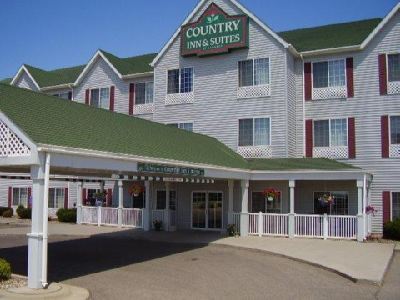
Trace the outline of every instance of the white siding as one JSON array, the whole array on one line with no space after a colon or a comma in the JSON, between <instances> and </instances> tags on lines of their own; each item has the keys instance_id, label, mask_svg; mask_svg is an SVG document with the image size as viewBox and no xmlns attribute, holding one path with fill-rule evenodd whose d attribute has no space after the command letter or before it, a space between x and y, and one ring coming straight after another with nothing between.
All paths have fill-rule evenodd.
<instances>
[{"instance_id":1,"label":"white siding","mask_svg":"<svg viewBox=\"0 0 400 300\"><path fill-rule=\"evenodd\" d=\"M37 87L29 76L24 70L14 84L16 86L23 88L29 89L35 91L37 91Z\"/></svg>"}]
</instances>

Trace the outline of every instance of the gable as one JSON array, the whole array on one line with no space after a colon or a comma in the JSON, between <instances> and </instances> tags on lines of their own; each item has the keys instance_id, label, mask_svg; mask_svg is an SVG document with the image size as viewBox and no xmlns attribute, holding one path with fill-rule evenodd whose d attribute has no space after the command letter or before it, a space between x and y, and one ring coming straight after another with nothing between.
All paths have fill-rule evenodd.
<instances>
[{"instance_id":1,"label":"gable","mask_svg":"<svg viewBox=\"0 0 400 300\"><path fill-rule=\"evenodd\" d=\"M36 91L39 89L37 84L30 75L25 69L26 68L21 68L10 84L21 88L24 88Z\"/></svg>"}]
</instances>

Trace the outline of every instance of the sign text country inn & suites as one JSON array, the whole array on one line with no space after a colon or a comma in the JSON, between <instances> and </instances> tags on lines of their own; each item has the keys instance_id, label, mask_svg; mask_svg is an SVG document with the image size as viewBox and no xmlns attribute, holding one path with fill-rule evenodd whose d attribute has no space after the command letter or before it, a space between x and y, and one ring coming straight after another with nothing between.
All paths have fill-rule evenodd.
<instances>
[{"instance_id":1,"label":"sign text country inn & suites","mask_svg":"<svg viewBox=\"0 0 400 300\"><path fill-rule=\"evenodd\" d=\"M198 22L192 23L182 26L181 51L181 56L187 56L194 55L203 56L212 54L225 53L231 49L235 49L248 47L248 16L244 15L230 16L215 4L211 4L206 10L200 18Z\"/></svg>"}]
</instances>

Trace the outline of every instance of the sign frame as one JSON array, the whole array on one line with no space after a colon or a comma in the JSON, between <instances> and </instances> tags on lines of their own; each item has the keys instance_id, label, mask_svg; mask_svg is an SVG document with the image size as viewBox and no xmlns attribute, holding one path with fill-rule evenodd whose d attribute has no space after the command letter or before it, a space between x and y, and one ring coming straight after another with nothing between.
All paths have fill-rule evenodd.
<instances>
[{"instance_id":1,"label":"sign frame","mask_svg":"<svg viewBox=\"0 0 400 300\"><path fill-rule=\"evenodd\" d=\"M151 173L162 174L175 175L193 177L203 177L205 172L205 170L200 168L195 168L176 166L164 165L160 164L144 163L138 163L137 166L137 172L140 173Z\"/></svg>"}]
</instances>

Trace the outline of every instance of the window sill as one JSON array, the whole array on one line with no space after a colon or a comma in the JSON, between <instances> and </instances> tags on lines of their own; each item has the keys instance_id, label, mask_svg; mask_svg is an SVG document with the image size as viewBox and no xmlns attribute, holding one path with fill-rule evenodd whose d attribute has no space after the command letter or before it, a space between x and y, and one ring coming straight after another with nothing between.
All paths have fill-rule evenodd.
<instances>
[{"instance_id":1,"label":"window sill","mask_svg":"<svg viewBox=\"0 0 400 300\"><path fill-rule=\"evenodd\" d=\"M194 93L192 92L188 93L183 93L167 94L165 100L165 105L174 105L179 104L194 103Z\"/></svg>"},{"instance_id":2,"label":"window sill","mask_svg":"<svg viewBox=\"0 0 400 300\"><path fill-rule=\"evenodd\" d=\"M245 87L238 87L237 92L237 98L239 99L254 98L265 97L269 97L271 94L271 89L270 84L266 84L268 85L251 86Z\"/></svg>"},{"instance_id":3,"label":"window sill","mask_svg":"<svg viewBox=\"0 0 400 300\"><path fill-rule=\"evenodd\" d=\"M389 157L392 158L400 158L400 144L391 144L389 147Z\"/></svg>"},{"instance_id":4,"label":"window sill","mask_svg":"<svg viewBox=\"0 0 400 300\"><path fill-rule=\"evenodd\" d=\"M387 94L391 95L392 94L400 94L400 81L395 81L391 82L388 82L387 90Z\"/></svg>"},{"instance_id":5,"label":"window sill","mask_svg":"<svg viewBox=\"0 0 400 300\"><path fill-rule=\"evenodd\" d=\"M339 87L316 88L313 88L312 93L312 99L314 100L335 99L340 99L347 98L347 87L345 86L341 86Z\"/></svg>"},{"instance_id":6,"label":"window sill","mask_svg":"<svg viewBox=\"0 0 400 300\"><path fill-rule=\"evenodd\" d=\"M272 151L271 146L238 146L237 152L242 156L245 158L270 158L272 155Z\"/></svg>"},{"instance_id":7,"label":"window sill","mask_svg":"<svg viewBox=\"0 0 400 300\"><path fill-rule=\"evenodd\" d=\"M134 107L134 112L133 110L134 115L146 114L150 114L154 112L154 105L153 103L149 103L147 104L136 104Z\"/></svg>"},{"instance_id":8,"label":"window sill","mask_svg":"<svg viewBox=\"0 0 400 300\"><path fill-rule=\"evenodd\" d=\"M338 146L334 147L314 147L313 150L313 157L318 158L340 159L348 159L348 146Z\"/></svg>"}]
</instances>

